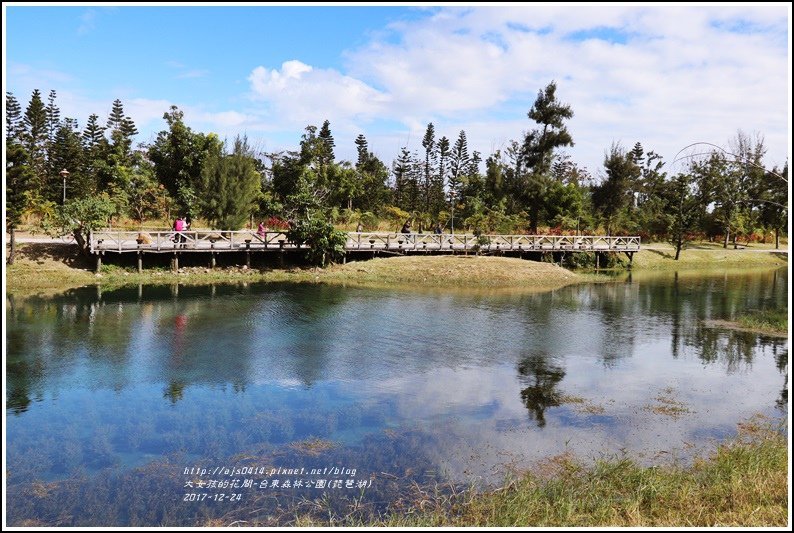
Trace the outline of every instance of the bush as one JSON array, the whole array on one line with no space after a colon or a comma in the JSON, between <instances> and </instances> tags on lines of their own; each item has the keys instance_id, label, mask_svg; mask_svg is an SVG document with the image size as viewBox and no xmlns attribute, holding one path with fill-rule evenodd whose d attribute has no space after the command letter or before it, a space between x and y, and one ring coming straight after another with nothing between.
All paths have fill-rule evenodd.
<instances>
[{"instance_id":1,"label":"bush","mask_svg":"<svg viewBox=\"0 0 794 533\"><path fill-rule=\"evenodd\" d=\"M335 230L332 224L324 220L316 218L297 221L292 228L287 231L287 236L289 240L299 245L307 245L308 247L305 251L305 257L311 264L323 267L330 262L335 262L340 260L344 257L345 247L347 236L345 232Z\"/></svg>"}]
</instances>

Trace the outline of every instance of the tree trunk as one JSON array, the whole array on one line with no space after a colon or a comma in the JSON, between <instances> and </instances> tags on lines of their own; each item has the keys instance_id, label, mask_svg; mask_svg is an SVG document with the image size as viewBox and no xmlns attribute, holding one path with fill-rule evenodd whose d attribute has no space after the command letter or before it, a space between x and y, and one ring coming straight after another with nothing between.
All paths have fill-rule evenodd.
<instances>
[{"instance_id":1,"label":"tree trunk","mask_svg":"<svg viewBox=\"0 0 794 533\"><path fill-rule=\"evenodd\" d=\"M88 255L88 248L87 243L82 233L78 228L72 232L75 240L79 247L81 252L85 255Z\"/></svg>"},{"instance_id":2,"label":"tree trunk","mask_svg":"<svg viewBox=\"0 0 794 533\"><path fill-rule=\"evenodd\" d=\"M779 249L779 228L775 228L775 249Z\"/></svg>"},{"instance_id":3,"label":"tree trunk","mask_svg":"<svg viewBox=\"0 0 794 533\"><path fill-rule=\"evenodd\" d=\"M15 253L16 249L15 234L15 228L11 227L10 230L10 251L9 256L7 262L10 265L14 263Z\"/></svg>"},{"instance_id":4,"label":"tree trunk","mask_svg":"<svg viewBox=\"0 0 794 533\"><path fill-rule=\"evenodd\" d=\"M676 249L675 260L678 261L680 256L680 254L683 244L683 239L679 237L677 240L676 245Z\"/></svg>"},{"instance_id":5,"label":"tree trunk","mask_svg":"<svg viewBox=\"0 0 794 533\"><path fill-rule=\"evenodd\" d=\"M723 248L726 249L727 249L728 243L730 239L729 236L730 236L730 232L729 228L726 228L725 239L724 237Z\"/></svg>"}]
</instances>

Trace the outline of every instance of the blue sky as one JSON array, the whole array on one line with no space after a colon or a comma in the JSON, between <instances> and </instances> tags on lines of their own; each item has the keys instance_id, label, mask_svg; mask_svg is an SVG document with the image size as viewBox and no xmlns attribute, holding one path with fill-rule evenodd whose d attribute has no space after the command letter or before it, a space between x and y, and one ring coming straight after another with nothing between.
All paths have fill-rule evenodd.
<instances>
[{"instance_id":1,"label":"blue sky","mask_svg":"<svg viewBox=\"0 0 794 533\"><path fill-rule=\"evenodd\" d=\"M115 98L119 98L140 129L137 141L148 142L165 126L162 116L172 104L181 107L191 128L228 137L245 132L258 148L269 151L296 148L304 126L330 120L340 158L354 158L354 137L363 132L378 155L389 165L403 145L419 151L425 125L433 120L437 133L454 139L462 128L467 132L470 148L487 155L534 126L525 116L539 90L556 79L559 98L572 106L575 116L568 126L577 145L567 150L573 159L598 175L605 150L615 141L629 147L638 141L670 160L680 148L699 140L726 146L738 129L765 136L768 164L783 164L790 147L790 5L740 6L544 6L530 5L446 7L178 6L36 6L4 4L4 86L25 106L33 89L56 90L62 115L77 118L81 127L91 112L105 119Z\"/></svg>"}]
</instances>

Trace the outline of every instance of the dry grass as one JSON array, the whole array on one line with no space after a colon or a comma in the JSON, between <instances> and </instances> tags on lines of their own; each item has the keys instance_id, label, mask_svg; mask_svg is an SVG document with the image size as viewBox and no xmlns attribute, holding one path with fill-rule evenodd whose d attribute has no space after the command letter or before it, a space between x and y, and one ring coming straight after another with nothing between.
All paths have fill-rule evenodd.
<instances>
[{"instance_id":1,"label":"dry grass","mask_svg":"<svg viewBox=\"0 0 794 533\"><path fill-rule=\"evenodd\" d=\"M678 261L674 260L675 250L671 245L654 243L641 246L641 251L634 255L632 268L636 270L657 269L700 269L734 267L765 267L786 266L788 259L787 254L776 250L768 245L755 244L750 247L735 250L731 247L724 249L720 245L712 243L700 243L691 248L682 251Z\"/></svg>"},{"instance_id":2,"label":"dry grass","mask_svg":"<svg viewBox=\"0 0 794 533\"><path fill-rule=\"evenodd\" d=\"M487 288L529 288L548 289L560 287L588 279L587 277L574 273L552 264L528 261L515 258L474 256L406 256L355 262L329 268L319 276L321 281L394 286L407 285L417 285L437 287L452 287L471 286Z\"/></svg>"},{"instance_id":3,"label":"dry grass","mask_svg":"<svg viewBox=\"0 0 794 533\"><path fill-rule=\"evenodd\" d=\"M46 294L86 285L99 283L109 287L143 283L165 283L202 284L232 282L303 282L397 288L462 288L496 290L503 289L536 291L552 289L575 283L591 280L592 276L574 273L552 264L527 261L514 258L462 256L408 256L352 262L345 265L334 265L325 269L299 268L280 270L260 270L237 267L210 269L199 267L181 268L178 274L164 269L149 268L140 274L133 268L126 268L105 264L100 275L94 274L89 268L89 262L79 254L75 247L55 244L29 243L20 245L16 262L7 269L7 290L17 295Z\"/></svg>"}]
</instances>

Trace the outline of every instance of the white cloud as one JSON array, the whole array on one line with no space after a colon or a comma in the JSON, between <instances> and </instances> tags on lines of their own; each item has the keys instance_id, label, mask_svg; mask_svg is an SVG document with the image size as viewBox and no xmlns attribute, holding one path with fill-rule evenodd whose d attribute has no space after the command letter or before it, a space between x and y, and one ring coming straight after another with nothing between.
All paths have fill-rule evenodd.
<instances>
[{"instance_id":1,"label":"white cloud","mask_svg":"<svg viewBox=\"0 0 794 533\"><path fill-rule=\"evenodd\" d=\"M524 117L539 90L554 78L558 85L558 99L571 105L576 115L569 126L577 146L570 150L574 158L594 171L600 166L604 151L614 139L628 146L637 141L669 158L683 145L698 139L722 144L740 128L765 132L771 160L779 164L786 158L789 60L785 44L786 12L784 7L738 8L586 6L541 7L522 6L513 8L445 9L426 20L391 25L392 35L348 53L349 74L388 95L391 104L382 111L384 117L404 123L410 130L433 119L437 129L454 136L460 126L474 139L490 138L508 124L496 116L506 103L523 104L523 112L514 117L524 125L508 134L513 139L534 125ZM473 146L486 152L489 146Z\"/></svg>"},{"instance_id":2,"label":"white cloud","mask_svg":"<svg viewBox=\"0 0 794 533\"><path fill-rule=\"evenodd\" d=\"M326 119L342 123L365 120L382 115L390 99L386 95L363 82L332 69L315 68L296 60L283 62L281 69L270 69L260 66L253 69L248 79L250 83L252 100L265 104L263 114L280 124L291 125L300 131L305 125Z\"/></svg>"}]
</instances>

